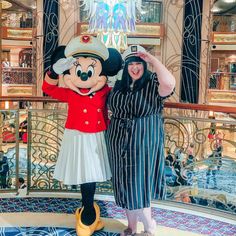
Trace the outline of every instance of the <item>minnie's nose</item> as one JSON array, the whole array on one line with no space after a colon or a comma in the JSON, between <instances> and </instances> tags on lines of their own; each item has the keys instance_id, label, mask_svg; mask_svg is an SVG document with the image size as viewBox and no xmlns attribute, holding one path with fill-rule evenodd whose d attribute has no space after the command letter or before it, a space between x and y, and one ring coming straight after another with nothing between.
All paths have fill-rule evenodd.
<instances>
[{"instance_id":1,"label":"minnie's nose","mask_svg":"<svg viewBox=\"0 0 236 236\"><path fill-rule=\"evenodd\" d=\"M88 74L85 72L83 72L80 77L82 81L87 81L88 79Z\"/></svg>"}]
</instances>

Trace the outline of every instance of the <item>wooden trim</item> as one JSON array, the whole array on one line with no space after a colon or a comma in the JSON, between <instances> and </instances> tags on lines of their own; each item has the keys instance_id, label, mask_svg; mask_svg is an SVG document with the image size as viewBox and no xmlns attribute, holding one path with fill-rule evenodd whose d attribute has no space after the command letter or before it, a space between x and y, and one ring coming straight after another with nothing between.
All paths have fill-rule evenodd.
<instances>
[{"instance_id":1,"label":"wooden trim","mask_svg":"<svg viewBox=\"0 0 236 236\"><path fill-rule=\"evenodd\" d=\"M88 23L83 22L79 22L78 24L77 22L77 35L86 34L96 36L96 35L97 34L93 33L94 34L87 32L88 27Z\"/></svg>"},{"instance_id":2,"label":"wooden trim","mask_svg":"<svg viewBox=\"0 0 236 236\"><path fill-rule=\"evenodd\" d=\"M28 40L32 40L33 34L33 29L31 28L20 28L6 27L2 27L2 39L15 40L21 40L25 41ZM10 33L14 31L15 31L16 34ZM27 34L24 34L24 32L25 30L25 33L28 32Z\"/></svg>"},{"instance_id":3,"label":"wooden trim","mask_svg":"<svg viewBox=\"0 0 236 236\"><path fill-rule=\"evenodd\" d=\"M130 38L138 37L143 38L160 38L164 37L164 32L165 34L164 28L164 24L154 23L136 23L136 31L133 33L129 33L126 35ZM77 24L77 35L84 34L97 35L94 33L92 34L87 32L88 27L88 23L84 22L80 22L78 23ZM147 29L150 28L149 30Z\"/></svg>"},{"instance_id":4,"label":"wooden trim","mask_svg":"<svg viewBox=\"0 0 236 236\"><path fill-rule=\"evenodd\" d=\"M165 105L166 108L186 109L187 110L194 110L199 111L197 110L204 111L212 111L216 112L231 113L235 113L236 115L236 107L229 107L225 106L211 105L200 104L182 103L178 103L166 102Z\"/></svg>"},{"instance_id":5,"label":"wooden trim","mask_svg":"<svg viewBox=\"0 0 236 236\"><path fill-rule=\"evenodd\" d=\"M223 79L220 83L220 86L222 86L222 89L208 89L207 92L208 102L211 103L217 103L226 104L224 103L231 104L235 104L236 99L236 95L235 90L228 90L224 89L224 85L227 84L227 89L229 85L228 86L227 80L224 79L228 77L223 77ZM222 85L223 84L223 87Z\"/></svg>"},{"instance_id":6,"label":"wooden trim","mask_svg":"<svg viewBox=\"0 0 236 236\"><path fill-rule=\"evenodd\" d=\"M45 97L47 96L43 97L29 96L23 96L25 97L19 96L21 97L17 96L2 96L1 98L0 96L0 101L16 101L14 102L19 101L19 102L21 101L38 102L43 102L58 103L59 101L55 99L49 98L51 97Z\"/></svg>"},{"instance_id":7,"label":"wooden trim","mask_svg":"<svg viewBox=\"0 0 236 236\"><path fill-rule=\"evenodd\" d=\"M220 45L235 45L236 43L236 33L234 32L212 32L211 37L211 41L213 44ZM224 37L225 35L225 39Z\"/></svg>"}]
</instances>

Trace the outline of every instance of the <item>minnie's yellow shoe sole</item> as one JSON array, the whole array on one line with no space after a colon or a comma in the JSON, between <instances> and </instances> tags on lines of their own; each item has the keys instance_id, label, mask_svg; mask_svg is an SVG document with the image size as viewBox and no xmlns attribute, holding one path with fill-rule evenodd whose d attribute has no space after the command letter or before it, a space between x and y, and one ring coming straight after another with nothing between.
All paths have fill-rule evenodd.
<instances>
[{"instance_id":1,"label":"minnie's yellow shoe sole","mask_svg":"<svg viewBox=\"0 0 236 236\"><path fill-rule=\"evenodd\" d=\"M81 215L83 211L84 208L78 208L76 211L75 215L76 217L76 230L77 236L88 236L92 235L93 232L90 231L90 227L86 225L83 224L81 220Z\"/></svg>"},{"instance_id":2,"label":"minnie's yellow shoe sole","mask_svg":"<svg viewBox=\"0 0 236 236\"><path fill-rule=\"evenodd\" d=\"M95 203L94 202L94 206L96 214L96 219L98 219L98 221L94 231L98 231L103 229L105 225L103 221L101 220L100 215L100 210L99 206Z\"/></svg>"},{"instance_id":3,"label":"minnie's yellow shoe sole","mask_svg":"<svg viewBox=\"0 0 236 236\"><path fill-rule=\"evenodd\" d=\"M104 228L104 223L100 218L100 210L99 206L95 203L94 204L95 211L96 215L96 218L94 222L90 225L88 225L88 226L82 223L81 218L82 213L84 208L82 207L77 209L75 214L76 220L76 230L77 236L90 236L95 232L93 231L98 231Z\"/></svg>"}]
</instances>

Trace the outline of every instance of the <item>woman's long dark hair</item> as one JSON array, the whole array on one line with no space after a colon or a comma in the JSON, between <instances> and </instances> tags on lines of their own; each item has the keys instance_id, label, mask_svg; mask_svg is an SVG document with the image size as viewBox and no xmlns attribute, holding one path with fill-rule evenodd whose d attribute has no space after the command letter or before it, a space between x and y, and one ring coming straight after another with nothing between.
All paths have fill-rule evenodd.
<instances>
[{"instance_id":1,"label":"woman's long dark hair","mask_svg":"<svg viewBox=\"0 0 236 236\"><path fill-rule=\"evenodd\" d=\"M143 88L150 78L150 76L151 72L147 70L147 63L139 57L135 56L134 56L127 58L125 62L121 80L116 82L115 86L114 87L114 91L116 91L118 90L124 93L125 93L131 90L130 88L131 82L132 84L132 79L129 74L128 71L128 67L129 63L134 62L140 62L142 63L144 68L144 72L141 78L136 81L135 81L133 89L134 92Z\"/></svg>"}]
</instances>

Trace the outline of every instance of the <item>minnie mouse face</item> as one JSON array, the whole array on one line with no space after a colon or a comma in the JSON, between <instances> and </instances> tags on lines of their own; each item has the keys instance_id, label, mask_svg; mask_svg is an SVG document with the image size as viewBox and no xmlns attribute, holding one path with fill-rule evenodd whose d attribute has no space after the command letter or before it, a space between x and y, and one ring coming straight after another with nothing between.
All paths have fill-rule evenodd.
<instances>
[{"instance_id":1,"label":"minnie mouse face","mask_svg":"<svg viewBox=\"0 0 236 236\"><path fill-rule=\"evenodd\" d=\"M78 93L83 96L85 96L97 91L104 87L107 81L107 77L105 76L100 76L100 75L102 71L102 65L99 59L92 57L88 56L88 57L81 56L80 58L80 56L76 58L76 62L74 62L74 66L69 70L70 74L66 74L64 77L64 81L67 87Z\"/></svg>"},{"instance_id":2,"label":"minnie mouse face","mask_svg":"<svg viewBox=\"0 0 236 236\"><path fill-rule=\"evenodd\" d=\"M112 48L107 48L101 41L94 37L89 35L80 35L70 41L67 45L64 50L63 57L69 59L68 63L69 73L66 72L64 76L64 82L67 87L81 95L84 96L88 95L101 89L104 87L107 81L107 76L112 76L116 75L121 68L122 64L122 59L120 53L116 49ZM73 57L75 61L73 64L73 59Z\"/></svg>"}]
</instances>

